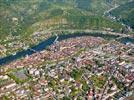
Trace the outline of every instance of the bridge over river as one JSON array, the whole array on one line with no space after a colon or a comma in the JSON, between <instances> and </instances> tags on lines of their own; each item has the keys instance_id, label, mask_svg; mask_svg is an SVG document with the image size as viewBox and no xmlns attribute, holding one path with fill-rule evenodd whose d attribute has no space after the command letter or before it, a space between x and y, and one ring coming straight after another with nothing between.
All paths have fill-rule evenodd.
<instances>
[{"instance_id":1,"label":"bridge over river","mask_svg":"<svg viewBox=\"0 0 134 100\"><path fill-rule=\"evenodd\" d=\"M128 37L124 37L120 38L121 35L116 35L107 33L107 35L104 31L104 33L100 32L92 33L94 32L82 32L78 33L64 34L63 34L55 36L53 36L49 38L48 39L41 42L39 44L29 48L26 50L20 51L16 53L14 54L16 55L10 55L3 58L0 58L0 66L4 65L5 64L9 63L22 57L24 57L28 55L32 55L34 53L39 52L45 49L49 46L56 42L56 41L60 41L65 39L78 37L83 36L90 36L99 37L109 40L109 39L113 39L113 40L117 39L117 41L119 41L123 43L129 42L134 43L134 38Z\"/></svg>"}]
</instances>

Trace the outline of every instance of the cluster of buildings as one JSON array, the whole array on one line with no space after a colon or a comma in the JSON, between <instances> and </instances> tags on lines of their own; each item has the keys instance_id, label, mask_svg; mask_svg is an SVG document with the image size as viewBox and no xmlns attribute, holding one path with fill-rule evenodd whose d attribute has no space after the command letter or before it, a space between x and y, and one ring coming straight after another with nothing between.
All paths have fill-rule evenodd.
<instances>
[{"instance_id":1,"label":"cluster of buildings","mask_svg":"<svg viewBox=\"0 0 134 100\"><path fill-rule=\"evenodd\" d=\"M89 100L93 99L100 100L107 100L120 99L128 97L134 94L134 54L133 49L134 51L134 46L129 44L125 45L114 41L107 41L101 38L86 36L80 37L72 38L58 42L49 47L48 49L38 53L35 53L32 55L10 63L10 64L6 65L0 69L0 99L6 98L9 99L18 99L16 100L23 99L39 100L56 99L58 100L63 99L76 100L80 99L85 100Z\"/></svg>"},{"instance_id":2,"label":"cluster of buildings","mask_svg":"<svg viewBox=\"0 0 134 100\"><path fill-rule=\"evenodd\" d=\"M27 37L15 36L9 36L11 35L7 36L7 38L5 39L0 41L0 58L5 57L9 55L15 55L16 53L17 52L23 50L28 49L30 45L31 46L37 44L41 41L50 37L52 35L50 34L46 34L43 32L37 32L33 33L31 36Z\"/></svg>"}]
</instances>

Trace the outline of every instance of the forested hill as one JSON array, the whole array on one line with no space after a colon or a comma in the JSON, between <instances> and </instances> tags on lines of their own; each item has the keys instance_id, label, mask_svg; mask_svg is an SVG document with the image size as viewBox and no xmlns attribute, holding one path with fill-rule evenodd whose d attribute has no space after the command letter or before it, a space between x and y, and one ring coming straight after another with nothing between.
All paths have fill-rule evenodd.
<instances>
[{"instance_id":1,"label":"forested hill","mask_svg":"<svg viewBox=\"0 0 134 100\"><path fill-rule=\"evenodd\" d=\"M133 28L134 30L134 1L127 3L120 6L114 10L110 12L112 15L118 17L116 18L120 18L120 22L121 21L126 24Z\"/></svg>"},{"instance_id":2,"label":"forested hill","mask_svg":"<svg viewBox=\"0 0 134 100\"><path fill-rule=\"evenodd\" d=\"M47 29L52 28L50 29L62 28L66 28L85 29L96 29L111 28L115 30L115 31L119 31L122 27L119 23L111 21L112 20L102 17L102 16L104 12L112 7L116 4L124 4L129 0L0 0L0 38L3 39L8 35L27 35L27 36L33 33L34 31L42 29Z\"/></svg>"}]
</instances>

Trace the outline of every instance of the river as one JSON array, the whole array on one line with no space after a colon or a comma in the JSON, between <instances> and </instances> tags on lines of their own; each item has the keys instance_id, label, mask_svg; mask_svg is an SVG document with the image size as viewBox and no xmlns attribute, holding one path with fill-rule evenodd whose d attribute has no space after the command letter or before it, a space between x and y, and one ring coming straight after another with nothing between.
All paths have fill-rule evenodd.
<instances>
[{"instance_id":1,"label":"river","mask_svg":"<svg viewBox=\"0 0 134 100\"><path fill-rule=\"evenodd\" d=\"M53 36L49 38L48 39L41 42L39 44L32 47L26 50L20 51L15 54L16 55L11 55L1 58L0 59L0 64L1 66L11 62L20 58L24 57L28 55L32 55L33 53L42 51L43 50L49 46L52 45L56 38L56 36ZM111 39L115 39L119 37L118 35L105 34L101 33L75 33L73 34L66 34L62 35L64 34L58 36L58 41L64 40L65 39L78 37L83 36L89 36L100 37L108 40ZM134 43L134 38L122 38L117 41L120 41L122 43L124 43L129 42Z\"/></svg>"}]
</instances>

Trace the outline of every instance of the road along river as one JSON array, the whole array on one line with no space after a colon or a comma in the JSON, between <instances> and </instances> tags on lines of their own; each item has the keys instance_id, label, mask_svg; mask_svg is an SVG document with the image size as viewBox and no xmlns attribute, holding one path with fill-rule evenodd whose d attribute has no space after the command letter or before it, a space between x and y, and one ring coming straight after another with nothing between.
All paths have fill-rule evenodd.
<instances>
[{"instance_id":1,"label":"road along river","mask_svg":"<svg viewBox=\"0 0 134 100\"><path fill-rule=\"evenodd\" d=\"M119 35L105 34L97 32L98 33L91 33L81 32L83 33L78 33L66 34L58 35L58 39L57 36L53 36L49 38L48 39L41 42L39 44L32 47L26 50L20 51L18 52L14 55L7 56L3 58L0 58L0 64L1 66L5 64L9 63L22 57L24 57L28 55L31 55L36 52L39 52L45 49L49 46L53 44L56 38L57 41L65 40L64 39L79 37L84 36L90 36L99 37L103 38L107 40L113 40L111 39L116 40L116 38L118 42L119 40L121 43L125 43L129 42L134 43L134 38L126 37L118 39L120 36Z\"/></svg>"}]
</instances>

